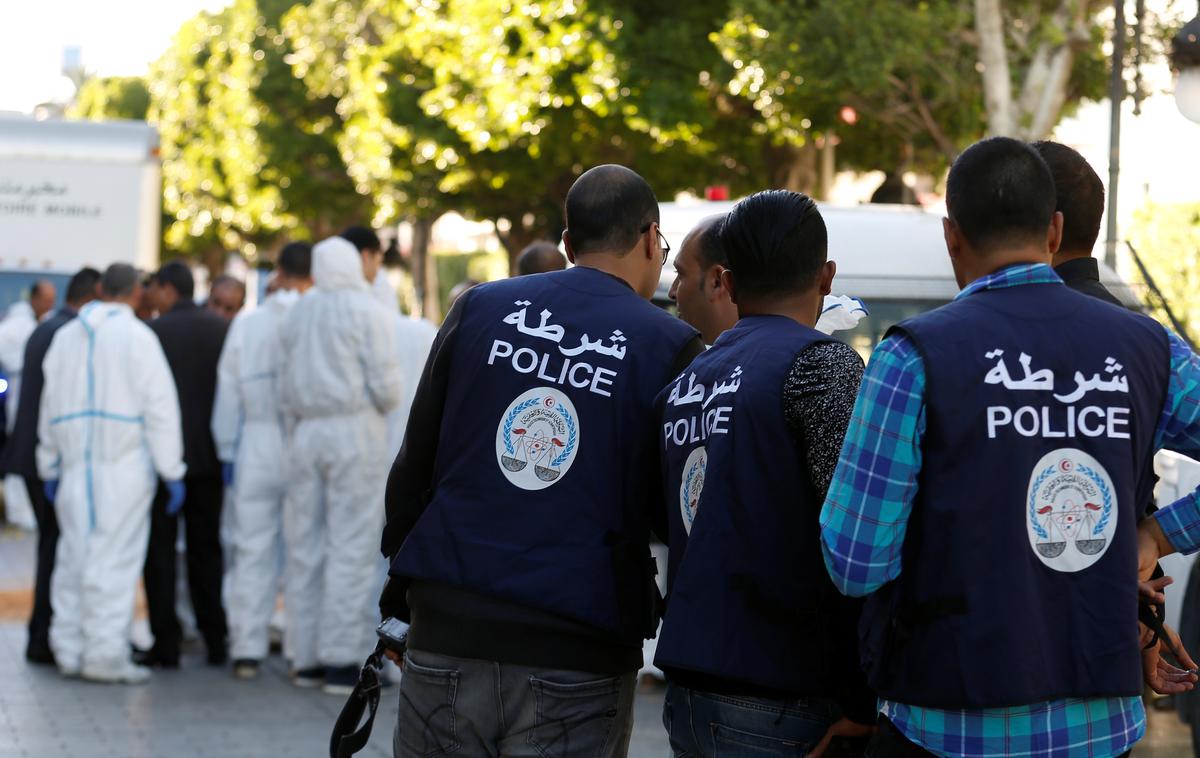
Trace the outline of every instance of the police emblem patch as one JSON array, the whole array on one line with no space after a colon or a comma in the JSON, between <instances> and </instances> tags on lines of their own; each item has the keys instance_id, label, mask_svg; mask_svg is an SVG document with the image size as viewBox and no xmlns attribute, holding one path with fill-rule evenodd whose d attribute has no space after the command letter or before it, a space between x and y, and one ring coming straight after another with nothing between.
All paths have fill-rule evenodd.
<instances>
[{"instance_id":1,"label":"police emblem patch","mask_svg":"<svg viewBox=\"0 0 1200 758\"><path fill-rule=\"evenodd\" d=\"M698 510L698 503L703 489L707 463L707 454L705 449L702 445L691 452L685 462L682 471L682 477L679 495L682 518L686 533L690 534L691 529Z\"/></svg>"},{"instance_id":2,"label":"police emblem patch","mask_svg":"<svg viewBox=\"0 0 1200 758\"><path fill-rule=\"evenodd\" d=\"M513 485L526 490L540 490L559 482L570 468L576 456L579 439L579 423L576 411L569 398L561 392L552 388L544 387L530 390L517 397L502 414L497 431L496 444L497 460L503 474Z\"/></svg>"},{"instance_id":3,"label":"police emblem patch","mask_svg":"<svg viewBox=\"0 0 1200 758\"><path fill-rule=\"evenodd\" d=\"M1046 566L1060 572L1076 572L1090 567L1104 555L1115 536L1118 514L1112 479L1098 461L1083 451L1071 448L1060 448L1045 455L1036 465L1031 475L1026 506L1026 522L1031 546L1038 557Z\"/></svg>"}]
</instances>

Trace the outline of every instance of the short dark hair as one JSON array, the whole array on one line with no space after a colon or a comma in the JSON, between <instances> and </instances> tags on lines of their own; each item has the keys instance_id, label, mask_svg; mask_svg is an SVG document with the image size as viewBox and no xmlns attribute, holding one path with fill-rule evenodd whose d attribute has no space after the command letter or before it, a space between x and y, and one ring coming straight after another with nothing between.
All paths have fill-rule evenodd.
<instances>
[{"instance_id":1,"label":"short dark hair","mask_svg":"<svg viewBox=\"0 0 1200 758\"><path fill-rule=\"evenodd\" d=\"M1005 137L993 137L974 144L959 156L949 171L946 199L948 215L976 251L987 254L1008 245L1021 244L1045 236L1054 214L1056 202L1054 181L1049 168L1038 152L1022 141Z\"/></svg>"},{"instance_id":2,"label":"short dark hair","mask_svg":"<svg viewBox=\"0 0 1200 758\"><path fill-rule=\"evenodd\" d=\"M804 290L812 284L827 259L827 229L815 202L809 196L786 190L767 190L741 200L720 224L717 235L734 276L739 295L762 296L788 293Z\"/></svg>"},{"instance_id":3,"label":"short dark hair","mask_svg":"<svg viewBox=\"0 0 1200 758\"><path fill-rule=\"evenodd\" d=\"M1082 155L1072 148L1057 142L1044 140L1033 143L1032 147L1038 152L1049 167L1056 189L1056 210L1062 213L1064 218L1062 238L1060 249L1064 251L1091 253L1099 236L1105 201L1105 188L1100 178Z\"/></svg>"},{"instance_id":4,"label":"short dark hair","mask_svg":"<svg viewBox=\"0 0 1200 758\"><path fill-rule=\"evenodd\" d=\"M545 240L540 240L532 243L525 247L518 255L516 262L516 271L518 276L528 275L564 269L566 265L566 260L555 243Z\"/></svg>"},{"instance_id":5,"label":"short dark hair","mask_svg":"<svg viewBox=\"0 0 1200 758\"><path fill-rule=\"evenodd\" d=\"M39 279L34 281L31 285L29 291L29 298L32 299L38 295L39 291L43 285L47 281L43 279Z\"/></svg>"},{"instance_id":6,"label":"short dark hair","mask_svg":"<svg viewBox=\"0 0 1200 758\"><path fill-rule=\"evenodd\" d=\"M293 242L284 246L277 257L277 269L290 276L306 278L311 276L312 246L304 242Z\"/></svg>"},{"instance_id":7,"label":"short dark hair","mask_svg":"<svg viewBox=\"0 0 1200 758\"><path fill-rule=\"evenodd\" d=\"M707 217L699 222L700 230L696 238L697 248L702 262L707 266L719 265L728 266L728 260L719 233L721 225L726 217L725 213Z\"/></svg>"},{"instance_id":8,"label":"short dark hair","mask_svg":"<svg viewBox=\"0 0 1200 758\"><path fill-rule=\"evenodd\" d=\"M599 252L622 253L632 248L651 223L659 221L659 210L656 197L647 182L639 174L621 165L607 164L592 168L581 175L568 191L564 206L564 214L570 241L575 254Z\"/></svg>"},{"instance_id":9,"label":"short dark hair","mask_svg":"<svg viewBox=\"0 0 1200 758\"><path fill-rule=\"evenodd\" d=\"M186 264L179 261L171 261L160 268L154 275L154 281L161 286L168 285L172 287L181 298L190 299L194 296L194 278L191 271Z\"/></svg>"},{"instance_id":10,"label":"short dark hair","mask_svg":"<svg viewBox=\"0 0 1200 758\"><path fill-rule=\"evenodd\" d=\"M93 268L85 267L76 273L69 281L64 301L69 304L79 303L94 296L101 277L100 272Z\"/></svg>"},{"instance_id":11,"label":"short dark hair","mask_svg":"<svg viewBox=\"0 0 1200 758\"><path fill-rule=\"evenodd\" d=\"M229 274L221 274L214 278L209 287L210 291L218 287L228 285L233 285L242 291L244 296L246 288L244 282L236 277Z\"/></svg>"},{"instance_id":12,"label":"short dark hair","mask_svg":"<svg viewBox=\"0 0 1200 758\"><path fill-rule=\"evenodd\" d=\"M380 251L383 249L380 239L374 231L366 227L360 226L350 226L344 230L338 235L355 245L360 253L367 249Z\"/></svg>"},{"instance_id":13,"label":"short dark hair","mask_svg":"<svg viewBox=\"0 0 1200 758\"><path fill-rule=\"evenodd\" d=\"M123 263L116 263L109 266L101 276L101 290L107 297L122 297L131 295L139 280L139 272L133 266Z\"/></svg>"}]
</instances>

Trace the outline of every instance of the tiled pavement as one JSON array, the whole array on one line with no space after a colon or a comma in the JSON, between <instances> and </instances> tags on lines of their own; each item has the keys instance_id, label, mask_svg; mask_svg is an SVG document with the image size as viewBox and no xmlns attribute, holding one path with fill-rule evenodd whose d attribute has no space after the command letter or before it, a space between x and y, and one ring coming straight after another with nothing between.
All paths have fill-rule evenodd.
<instances>
[{"instance_id":1,"label":"tiled pavement","mask_svg":"<svg viewBox=\"0 0 1200 758\"><path fill-rule=\"evenodd\" d=\"M329 731L343 700L289 685L283 660L272 656L257 681L235 681L228 670L205 667L200 653L185 656L181 671L155 673L153 681L145 686L109 686L62 680L54 671L27 665L22 658L34 542L29 536L0 531L0 758L125 758L195 758L214 755L222 758L313 757L327 756ZM630 755L636 758L661 758L669 753L660 720L662 689L642 688L636 703L635 729ZM1188 732L1171 713L1152 713L1150 735L1135 751L1135 758L1173 758L1192 755ZM390 756L390 739L395 720L395 687L385 692L372 741L359 756L381 758ZM143 642L148 634L143 621L135 626L135 637Z\"/></svg>"},{"instance_id":2,"label":"tiled pavement","mask_svg":"<svg viewBox=\"0 0 1200 758\"><path fill-rule=\"evenodd\" d=\"M273 655L256 681L235 681L229 670L205 667L202 654L185 655L180 671L155 672L152 682L143 686L110 686L63 680L54 670L26 665L23 656L26 634L24 625L33 556L32 538L11 532L0 532L0 758L125 758L189 758L214 755L222 758L311 757L326 756L330 730L344 699L296 688L287 681L285 663ZM666 756L666 740L660 721L662 694L660 688L648 688L639 695L631 755L642 758ZM391 755L391 734L395 723L397 688L386 690L371 742L359 756L377 758ZM135 638L143 642L148 634L144 622L135 625Z\"/></svg>"}]
</instances>

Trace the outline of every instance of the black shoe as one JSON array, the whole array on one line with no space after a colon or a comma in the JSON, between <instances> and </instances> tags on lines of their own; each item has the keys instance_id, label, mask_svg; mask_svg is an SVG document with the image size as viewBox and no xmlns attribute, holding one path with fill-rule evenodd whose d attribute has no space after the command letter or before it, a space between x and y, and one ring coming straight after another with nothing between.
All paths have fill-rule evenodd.
<instances>
[{"instance_id":1,"label":"black shoe","mask_svg":"<svg viewBox=\"0 0 1200 758\"><path fill-rule=\"evenodd\" d=\"M132 657L133 662L138 665L150 668L167 669L179 669L179 656L177 652L173 655L163 653L154 648L146 649L139 649L135 648Z\"/></svg>"},{"instance_id":2,"label":"black shoe","mask_svg":"<svg viewBox=\"0 0 1200 758\"><path fill-rule=\"evenodd\" d=\"M224 666L228 661L228 652L226 646L222 645L220 646L208 647L207 658L208 665L217 667Z\"/></svg>"},{"instance_id":3,"label":"black shoe","mask_svg":"<svg viewBox=\"0 0 1200 758\"><path fill-rule=\"evenodd\" d=\"M291 675L291 679L294 685L301 688L313 688L320 687L324 681L325 671L324 667L313 667L304 669L292 670Z\"/></svg>"},{"instance_id":4,"label":"black shoe","mask_svg":"<svg viewBox=\"0 0 1200 758\"><path fill-rule=\"evenodd\" d=\"M233 662L233 671L235 678L242 679L252 679L257 678L260 668L260 661L253 659L238 659Z\"/></svg>"},{"instance_id":5,"label":"black shoe","mask_svg":"<svg viewBox=\"0 0 1200 758\"><path fill-rule=\"evenodd\" d=\"M54 666L56 665L56 661L52 652L48 646L43 646L39 645L35 646L27 646L25 654L26 661L32 664Z\"/></svg>"},{"instance_id":6,"label":"black shoe","mask_svg":"<svg viewBox=\"0 0 1200 758\"><path fill-rule=\"evenodd\" d=\"M360 668L352 665L341 667L326 667L322 689L326 694L344 696L351 695L359 678Z\"/></svg>"}]
</instances>

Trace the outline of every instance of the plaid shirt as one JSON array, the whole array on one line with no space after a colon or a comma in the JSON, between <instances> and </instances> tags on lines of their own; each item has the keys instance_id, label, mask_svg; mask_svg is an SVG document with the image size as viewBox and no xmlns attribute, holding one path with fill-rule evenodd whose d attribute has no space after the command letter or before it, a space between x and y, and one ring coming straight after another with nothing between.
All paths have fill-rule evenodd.
<instances>
[{"instance_id":1,"label":"plaid shirt","mask_svg":"<svg viewBox=\"0 0 1200 758\"><path fill-rule=\"evenodd\" d=\"M913 343L903 335L892 334L877 347L866 370L840 460L820 517L824 560L836 586L845 594L862 597L900 575L902 547L922 464L921 442L925 428L925 376L923 363ZM1145 734L1145 711L1139 697L1062 699L1008 708L945 710L881 701L879 710L910 740L936 754L963 756L1116 756L1126 751ZM1155 445L1200 458L1200 361L1182 341L1169 332L1171 372L1168 394ZM1181 548L1200 549L1200 493L1195 493L1157 515L1174 544ZM973 282L957 296L961 299L981 290L1041 283L1062 283L1048 265L1013 266Z\"/></svg>"}]
</instances>

